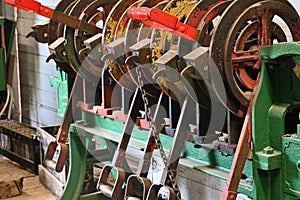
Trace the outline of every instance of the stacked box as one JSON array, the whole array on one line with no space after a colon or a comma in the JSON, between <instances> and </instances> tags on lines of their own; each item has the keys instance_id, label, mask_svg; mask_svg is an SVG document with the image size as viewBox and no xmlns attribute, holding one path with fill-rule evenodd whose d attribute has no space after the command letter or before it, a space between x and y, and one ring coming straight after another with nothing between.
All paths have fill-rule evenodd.
<instances>
[{"instance_id":1,"label":"stacked box","mask_svg":"<svg viewBox=\"0 0 300 200\"><path fill-rule=\"evenodd\" d=\"M18 163L23 167L37 174L38 174L38 166L40 163L40 143L38 140L37 133L36 129L23 124L13 120L0 120L0 154L1 154Z\"/></svg>"}]
</instances>

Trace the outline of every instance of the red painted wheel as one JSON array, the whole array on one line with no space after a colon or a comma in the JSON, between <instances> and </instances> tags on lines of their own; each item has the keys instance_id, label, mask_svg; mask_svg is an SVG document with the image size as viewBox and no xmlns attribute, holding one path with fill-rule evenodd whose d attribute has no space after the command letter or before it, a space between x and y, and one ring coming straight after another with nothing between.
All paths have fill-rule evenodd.
<instances>
[{"instance_id":1,"label":"red painted wheel","mask_svg":"<svg viewBox=\"0 0 300 200\"><path fill-rule=\"evenodd\" d=\"M300 37L300 22L298 13L288 1L276 1L268 0L258 2L254 0L251 0L246 2L236 1L229 6L223 14L219 23L213 35L210 47L210 55L222 75L226 90L227 99L220 99L234 114L241 117L244 116L246 110L252 93L261 64L261 60L259 54L259 50L261 46L268 45L278 42L284 42L288 40L289 34L292 41L299 41ZM215 88L217 94L220 83L215 82L212 74L211 79Z\"/></svg>"}]
</instances>

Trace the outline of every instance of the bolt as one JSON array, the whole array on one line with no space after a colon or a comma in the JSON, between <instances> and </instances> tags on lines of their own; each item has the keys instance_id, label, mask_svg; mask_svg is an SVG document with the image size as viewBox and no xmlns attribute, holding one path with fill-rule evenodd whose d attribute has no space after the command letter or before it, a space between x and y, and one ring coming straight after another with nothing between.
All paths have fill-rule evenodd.
<instances>
[{"instance_id":1,"label":"bolt","mask_svg":"<svg viewBox=\"0 0 300 200\"><path fill-rule=\"evenodd\" d=\"M248 177L246 180L246 182L248 185L252 185L253 183L253 178L252 177Z\"/></svg>"},{"instance_id":2,"label":"bolt","mask_svg":"<svg viewBox=\"0 0 300 200\"><path fill-rule=\"evenodd\" d=\"M229 196L229 200L235 200L236 199L236 195L234 194L232 194Z\"/></svg>"},{"instance_id":3,"label":"bolt","mask_svg":"<svg viewBox=\"0 0 300 200\"><path fill-rule=\"evenodd\" d=\"M184 33L185 31L185 27L183 26L179 26L178 29L179 32Z\"/></svg>"},{"instance_id":4,"label":"bolt","mask_svg":"<svg viewBox=\"0 0 300 200\"><path fill-rule=\"evenodd\" d=\"M293 69L295 73L299 80L300 78L300 61L298 61L298 62L294 68L295 69Z\"/></svg>"},{"instance_id":5,"label":"bolt","mask_svg":"<svg viewBox=\"0 0 300 200\"><path fill-rule=\"evenodd\" d=\"M263 151L264 154L273 154L274 153L274 149L270 146L268 146L264 148Z\"/></svg>"},{"instance_id":6,"label":"bolt","mask_svg":"<svg viewBox=\"0 0 300 200\"><path fill-rule=\"evenodd\" d=\"M208 71L208 66L207 65L203 67L204 71Z\"/></svg>"}]
</instances>

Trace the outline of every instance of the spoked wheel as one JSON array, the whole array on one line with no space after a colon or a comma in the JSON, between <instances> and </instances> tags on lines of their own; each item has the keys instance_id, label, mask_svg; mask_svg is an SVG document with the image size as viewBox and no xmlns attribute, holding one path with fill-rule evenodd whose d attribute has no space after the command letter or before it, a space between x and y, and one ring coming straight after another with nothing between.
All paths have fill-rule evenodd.
<instances>
[{"instance_id":1,"label":"spoked wheel","mask_svg":"<svg viewBox=\"0 0 300 200\"><path fill-rule=\"evenodd\" d=\"M50 45L58 39L58 38L63 36L64 25L56 21L51 19L49 22L48 29L48 45ZM55 61L58 67L69 75L69 76L74 77L76 76L76 71L69 65L68 64L66 60L62 59L55 59ZM76 2L77 1L71 0L61 0L57 5L55 9L56 10L64 13L68 13Z\"/></svg>"},{"instance_id":2,"label":"spoked wheel","mask_svg":"<svg viewBox=\"0 0 300 200\"><path fill-rule=\"evenodd\" d=\"M90 34L82 30L82 26L81 28L75 30L74 37L74 44L76 52L76 55L78 55L78 60L80 61L81 65L80 69L82 74L85 74L85 77L89 76L88 80L89 79L93 79L101 77L104 64L101 60L102 55L101 48L101 37L100 33L101 33L106 19L106 16L114 5L116 1L106 0L95 0L85 8L80 15L78 19L82 22L82 24L86 23L96 27L101 31L96 34ZM90 41L89 47L85 46L85 41Z\"/></svg>"},{"instance_id":3,"label":"spoked wheel","mask_svg":"<svg viewBox=\"0 0 300 200\"><path fill-rule=\"evenodd\" d=\"M144 31L144 35L140 35L142 29L144 25L131 19L127 23L126 29L124 33L124 48L125 56L124 54L125 60L133 55L129 48L138 42L144 39L151 37L151 28L147 27L148 31ZM143 67L141 75L143 80L146 80L147 86L147 93L153 96L157 96L160 91L160 87L154 82L152 78L152 74L150 71L149 62L150 62L149 58L150 50L148 46L146 49L142 49L139 53L138 61ZM146 7L150 8L155 7L159 9L163 9L167 5L168 1L154 0L145 0L139 4L139 7ZM136 64L128 62L127 65L127 70L135 84L139 86L138 80L138 76L136 72ZM149 67L144 67L147 65Z\"/></svg>"},{"instance_id":4,"label":"spoked wheel","mask_svg":"<svg viewBox=\"0 0 300 200\"><path fill-rule=\"evenodd\" d=\"M118 28L121 24L119 22L132 4L135 4L136 2L140 3L140 1L132 0L120 0L122 1L118 1L109 14L105 23L103 31L102 44L102 51L104 55L108 53L106 48L108 44L109 44L115 40L115 36L118 35ZM115 61L117 60L111 60L114 59L118 59L116 58L109 58L105 60L105 62L109 69L109 72L112 78L120 85L126 89L130 91L133 91L135 87L134 81L131 78L126 72L127 69L122 66L118 65ZM124 23L121 27L125 27ZM125 21L125 25L127 23L126 19Z\"/></svg>"},{"instance_id":5,"label":"spoked wheel","mask_svg":"<svg viewBox=\"0 0 300 200\"><path fill-rule=\"evenodd\" d=\"M173 38L173 34L167 33L165 31L154 29L152 32L150 45L151 51L151 62L152 64L151 73L154 74L155 80L160 86L163 91L168 95L174 99L179 100L186 93L180 81L176 77L178 77L178 74L174 76L170 76L175 79L170 81L164 77L167 73L161 74L161 71L155 63L161 57L171 48L176 51L177 45L173 45L174 41ZM198 1L183 1L173 0L167 4L163 11L169 14L173 15L177 17L179 21L183 22L186 18L190 12L194 8ZM177 64L172 62L171 67L176 71Z\"/></svg>"},{"instance_id":6,"label":"spoked wheel","mask_svg":"<svg viewBox=\"0 0 300 200\"><path fill-rule=\"evenodd\" d=\"M54 10L65 13L67 15L71 16L80 20L79 27L75 29L70 27L65 24L55 21L58 19L51 19L49 23L48 30L48 39L49 49L57 40L62 39L66 42L63 43L64 48L64 52L58 52L63 54L55 57L55 61L60 68L71 76L75 76L81 67L83 62L87 56L86 54L80 54L80 51L85 48L83 42L89 38L93 37L96 33L101 33L101 29L97 27L97 23L102 20L105 20L105 13L108 13L111 7L115 4L114 1L96 0L87 0L89 1L79 0L76 1L72 0L60 1ZM99 66L99 62L95 63L88 62L92 64L96 65L96 69L92 67L89 67L81 72L81 75L85 78L89 79L94 76L100 77L99 72L99 68L104 66ZM93 29L88 33L82 30L86 30L85 24L93 25L88 28Z\"/></svg>"},{"instance_id":7,"label":"spoked wheel","mask_svg":"<svg viewBox=\"0 0 300 200\"><path fill-rule=\"evenodd\" d=\"M236 1L229 6L222 16L220 21L213 35L210 47L210 55L213 61L210 67L218 67L223 78L226 90L227 99L220 99L233 113L240 117L244 116L246 110L261 66L261 59L259 55L260 46L269 45L275 43L288 41L289 35L292 41L299 41L300 37L300 23L298 13L288 1L276 1L268 0L257 3L253 1L246 2ZM216 93L218 93L218 86L220 83L214 82L213 77L210 77L215 88Z\"/></svg>"},{"instance_id":8,"label":"spoked wheel","mask_svg":"<svg viewBox=\"0 0 300 200\"><path fill-rule=\"evenodd\" d=\"M86 59L88 55L80 54L80 51L84 48L84 41L92 37L97 34L102 32L101 27L98 27L98 22L105 19L105 13L110 11L108 9L113 6L114 2L110 2L103 0L90 0L88 1L80 0L73 6L69 13L70 16L78 17L81 22L80 28L76 29L66 26L64 32L64 37L67 41L65 45L66 54L68 62L77 73L80 69L80 75L87 80L93 81L94 79L99 82L99 77L101 77L101 72L103 67L103 63L99 62L90 62L85 63L85 59ZM93 30L90 30L91 33L86 33L83 29L84 24L88 24L92 25ZM100 56L93 61L100 61L101 57ZM98 45L98 49L92 50L98 52L101 56ZM87 67L87 63L91 64L91 66ZM100 44L100 40L98 43Z\"/></svg>"}]
</instances>

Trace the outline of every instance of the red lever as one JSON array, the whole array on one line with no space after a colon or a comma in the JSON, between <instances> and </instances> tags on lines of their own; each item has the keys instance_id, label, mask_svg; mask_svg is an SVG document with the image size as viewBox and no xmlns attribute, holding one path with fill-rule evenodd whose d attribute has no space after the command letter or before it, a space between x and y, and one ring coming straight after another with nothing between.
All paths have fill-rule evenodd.
<instances>
[{"instance_id":1,"label":"red lever","mask_svg":"<svg viewBox=\"0 0 300 200\"><path fill-rule=\"evenodd\" d=\"M52 18L52 17L54 10L41 4L42 3L32 0L4 0L5 3L10 5L21 9L26 11L31 12L44 16L48 18Z\"/></svg>"},{"instance_id":2,"label":"red lever","mask_svg":"<svg viewBox=\"0 0 300 200\"><path fill-rule=\"evenodd\" d=\"M132 19L140 22L148 26L159 29L169 31L191 40L197 40L199 34L198 30L186 24L179 22L177 17L163 11L156 8L138 7L134 7L130 9L129 9L127 15L128 13L128 17Z\"/></svg>"}]
</instances>

